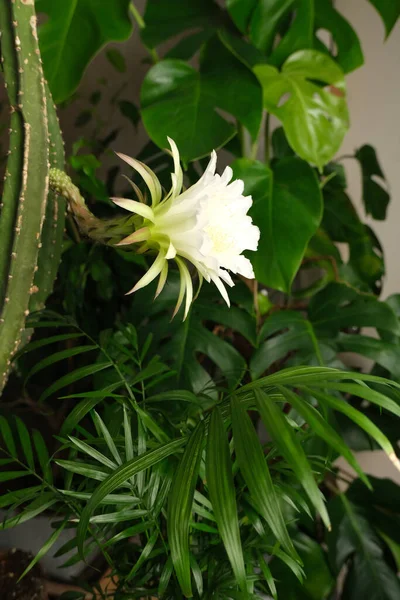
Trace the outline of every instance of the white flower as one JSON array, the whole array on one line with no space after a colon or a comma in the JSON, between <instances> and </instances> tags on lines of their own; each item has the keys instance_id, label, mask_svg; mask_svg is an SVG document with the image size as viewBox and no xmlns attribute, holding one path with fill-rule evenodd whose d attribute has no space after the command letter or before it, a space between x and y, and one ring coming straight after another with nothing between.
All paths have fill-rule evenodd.
<instances>
[{"instance_id":1,"label":"white flower","mask_svg":"<svg viewBox=\"0 0 400 600\"><path fill-rule=\"evenodd\" d=\"M142 227L121 241L119 245L142 243L139 252L157 251L156 258L149 270L128 293L139 290L159 276L156 296L162 291L167 278L169 260L175 260L180 272L181 282L179 295L174 314L178 311L186 294L184 319L187 315L193 298L193 286L188 264L192 264L198 272L200 285L204 279L215 284L229 306L229 298L222 280L230 286L234 284L228 271L249 278L255 278L251 262L241 253L245 250L257 250L260 233L247 213L252 204L251 196L243 196L244 183L240 180L232 181L232 169L227 166L221 176L215 173L217 154L212 152L211 159L204 173L197 183L182 192L183 178L178 149L174 141L168 137L174 162L174 172L171 176L172 188L162 200L162 188L156 175L144 164L123 154L118 155L142 176L150 192L151 206L144 203L144 198L136 186L132 183L140 201L120 198L112 198L117 205L142 217L143 221Z\"/></svg>"}]
</instances>

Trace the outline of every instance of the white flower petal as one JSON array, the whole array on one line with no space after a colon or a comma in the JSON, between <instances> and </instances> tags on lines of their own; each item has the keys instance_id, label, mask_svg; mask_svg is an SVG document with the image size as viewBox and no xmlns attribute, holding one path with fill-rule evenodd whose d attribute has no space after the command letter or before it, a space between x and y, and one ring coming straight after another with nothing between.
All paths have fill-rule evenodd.
<instances>
[{"instance_id":1,"label":"white flower petal","mask_svg":"<svg viewBox=\"0 0 400 600\"><path fill-rule=\"evenodd\" d=\"M147 205L140 202L129 199L119 198L110 198L114 203L124 209L137 214L155 223L155 217L152 208Z\"/></svg>"},{"instance_id":2,"label":"white flower petal","mask_svg":"<svg viewBox=\"0 0 400 600\"><path fill-rule=\"evenodd\" d=\"M157 177L152 170L143 163L124 154L117 153L117 155L139 173L145 182L150 192L153 206L157 205L160 201L162 196L162 190L161 185Z\"/></svg>"}]
</instances>

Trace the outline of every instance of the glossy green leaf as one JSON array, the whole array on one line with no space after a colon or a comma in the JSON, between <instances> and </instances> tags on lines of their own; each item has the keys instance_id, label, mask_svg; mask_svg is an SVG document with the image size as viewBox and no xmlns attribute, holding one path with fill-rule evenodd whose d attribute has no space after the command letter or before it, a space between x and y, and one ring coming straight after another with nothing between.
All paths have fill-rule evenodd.
<instances>
[{"instance_id":1,"label":"glossy green leaf","mask_svg":"<svg viewBox=\"0 0 400 600\"><path fill-rule=\"evenodd\" d=\"M251 17L250 26L250 34L252 42L255 46L267 54L271 53L277 33L281 25L295 5L296 0L261 0L256 3L255 9ZM242 5L248 4L245 0L241 0Z\"/></svg>"},{"instance_id":2,"label":"glossy green leaf","mask_svg":"<svg viewBox=\"0 0 400 600\"><path fill-rule=\"evenodd\" d=\"M281 291L289 292L294 278L298 270L310 239L315 233L322 217L322 198L316 176L310 166L296 158L290 157L277 162L272 171L262 163L246 159L239 159L233 163L234 176L243 179L245 186L245 194L252 194L253 204L250 213L256 225L260 228L261 236L257 253L249 253L258 280L264 284Z\"/></svg>"},{"instance_id":3,"label":"glossy green leaf","mask_svg":"<svg viewBox=\"0 0 400 600\"><path fill-rule=\"evenodd\" d=\"M56 504L57 500L54 498L52 493L42 493L39 497L32 502L17 515L4 520L0 524L0 530L10 529L27 521L37 516Z\"/></svg>"},{"instance_id":4,"label":"glossy green leaf","mask_svg":"<svg viewBox=\"0 0 400 600\"><path fill-rule=\"evenodd\" d=\"M386 184L385 177L377 158L375 149L369 145L364 145L355 152L355 156L360 163L362 175L362 196L366 214L377 220L385 220L388 206L390 200L390 196L386 188Z\"/></svg>"},{"instance_id":5,"label":"glossy green leaf","mask_svg":"<svg viewBox=\"0 0 400 600\"><path fill-rule=\"evenodd\" d=\"M40 397L39 402L42 402L59 390L83 378L94 374L110 366L111 363L108 361L106 362L96 363L86 366L80 367L64 376L54 382L44 391Z\"/></svg>"},{"instance_id":6,"label":"glossy green leaf","mask_svg":"<svg viewBox=\"0 0 400 600\"><path fill-rule=\"evenodd\" d=\"M306 576L302 584L298 581L288 567L281 561L271 561L271 570L276 582L278 597L284 600L319 600L327 598L334 587L335 581L328 565L327 556L319 543L304 533L296 532L294 536L294 544L304 564Z\"/></svg>"},{"instance_id":7,"label":"glossy green leaf","mask_svg":"<svg viewBox=\"0 0 400 600\"><path fill-rule=\"evenodd\" d=\"M153 524L150 520L149 522L140 523L136 525L130 527L118 533L109 539L104 543L103 548L108 548L108 547L125 539L130 538L146 531L152 528Z\"/></svg>"},{"instance_id":8,"label":"glossy green leaf","mask_svg":"<svg viewBox=\"0 0 400 600\"><path fill-rule=\"evenodd\" d=\"M237 399L233 398L231 403L233 435L236 456L240 470L249 489L253 501L257 509L266 521L277 539L292 556L297 558L294 548L287 530L279 502L265 457L259 440L249 416Z\"/></svg>"},{"instance_id":9,"label":"glossy green leaf","mask_svg":"<svg viewBox=\"0 0 400 600\"><path fill-rule=\"evenodd\" d=\"M84 477L91 478L100 481L104 481L108 476L110 471L107 468L75 460L74 461L61 459L58 459L53 462L70 472L78 474Z\"/></svg>"},{"instance_id":10,"label":"glossy green leaf","mask_svg":"<svg viewBox=\"0 0 400 600\"><path fill-rule=\"evenodd\" d=\"M4 470L0 472L0 482L4 482L9 481L23 477L29 475L29 472L21 470L19 471L4 471Z\"/></svg>"},{"instance_id":11,"label":"glossy green leaf","mask_svg":"<svg viewBox=\"0 0 400 600\"><path fill-rule=\"evenodd\" d=\"M140 503L140 499L134 496L127 494L110 494L105 496L101 502L101 504L110 505L130 505L132 506ZM65 490L59 489L58 491L66 496L77 499L82 500L89 500L92 494L85 492L77 492L69 490Z\"/></svg>"},{"instance_id":12,"label":"glossy green leaf","mask_svg":"<svg viewBox=\"0 0 400 600\"><path fill-rule=\"evenodd\" d=\"M348 114L345 96L345 86L343 73L338 65L327 55L314 50L300 50L289 57L284 64L280 73L275 67L267 65L259 65L253 68L263 88L264 107L282 122L289 144L300 157L320 168L332 159L340 147L348 127ZM317 80L327 85L324 89L313 82Z\"/></svg>"},{"instance_id":13,"label":"glossy green leaf","mask_svg":"<svg viewBox=\"0 0 400 600\"><path fill-rule=\"evenodd\" d=\"M226 6L229 13L232 19L238 28L244 33L246 32L250 19L252 12L257 5L257 0L226 0Z\"/></svg>"},{"instance_id":14,"label":"glossy green leaf","mask_svg":"<svg viewBox=\"0 0 400 600\"><path fill-rule=\"evenodd\" d=\"M254 393L257 406L264 424L271 437L274 441L279 451L293 470L297 478L303 487L310 500L320 515L328 530L330 526L329 518L322 495L317 486L310 464L298 439L293 429L287 421L281 409L276 403L272 401L266 393L260 390L255 390Z\"/></svg>"},{"instance_id":15,"label":"glossy green leaf","mask_svg":"<svg viewBox=\"0 0 400 600\"><path fill-rule=\"evenodd\" d=\"M167 588L173 572L173 565L171 557L169 557L165 564L159 580L158 594L161 599Z\"/></svg>"},{"instance_id":16,"label":"glossy green leaf","mask_svg":"<svg viewBox=\"0 0 400 600\"><path fill-rule=\"evenodd\" d=\"M86 454L95 460L99 462L108 468L113 469L117 468L116 463L112 461L105 456L100 452L97 449L93 448L81 440L78 439L71 436L68 437L74 445L85 454Z\"/></svg>"},{"instance_id":17,"label":"glossy green leaf","mask_svg":"<svg viewBox=\"0 0 400 600\"><path fill-rule=\"evenodd\" d=\"M54 344L61 341L66 341L78 338L83 337L84 333L69 333L65 334L61 334L38 340L31 342L25 346L14 356L14 361L22 355L29 352L37 350L47 345ZM57 323L50 323L50 327L54 326L58 327L60 325ZM34 327L36 327L39 325L37 322ZM66 327L70 325L65 324ZM43 323L40 324L45 325Z\"/></svg>"},{"instance_id":18,"label":"glossy green leaf","mask_svg":"<svg viewBox=\"0 0 400 600\"><path fill-rule=\"evenodd\" d=\"M257 136L262 114L262 100L261 89L253 73L234 56L219 39L216 35L207 44L203 50L199 72L183 61L168 59L157 63L146 75L141 92L142 116L145 127L152 140L160 147L167 147L167 136L172 137L177 144L184 162L208 155L211 151L224 145L235 133L235 127L218 113L216 109L222 109L237 118L250 132L253 138Z\"/></svg>"},{"instance_id":19,"label":"glossy green leaf","mask_svg":"<svg viewBox=\"0 0 400 600\"><path fill-rule=\"evenodd\" d=\"M64 0L60 3L56 3L51 0L36 0L36 11L45 13L49 18L41 27L39 31L39 40L45 75L48 81L55 102L59 103L67 99L76 89L88 64L101 48L110 41L124 41L131 35L132 26L129 16L129 0L118 0L97 3L95 8L90 0Z\"/></svg>"},{"instance_id":20,"label":"glossy green leaf","mask_svg":"<svg viewBox=\"0 0 400 600\"><path fill-rule=\"evenodd\" d=\"M198 472L201 456L204 434L204 426L201 421L192 433L174 476L168 502L167 529L171 555L176 575L183 593L188 598L192 597L189 545L189 525L195 487L198 476Z\"/></svg>"},{"instance_id":21,"label":"glossy green leaf","mask_svg":"<svg viewBox=\"0 0 400 600\"><path fill-rule=\"evenodd\" d=\"M333 5L331 0L318 0L314 2L315 10L315 29L317 34L319 30L329 31L335 43L336 47L335 59L346 74L362 66L364 62L364 58L359 38L349 22L344 17Z\"/></svg>"},{"instance_id":22,"label":"glossy green leaf","mask_svg":"<svg viewBox=\"0 0 400 600\"><path fill-rule=\"evenodd\" d=\"M238 513L229 444L222 417L217 406L212 413L209 426L207 444L206 475L209 492L216 521L218 525L218 529L222 539L238 584L243 591L247 590L246 574L241 543L238 518Z\"/></svg>"},{"instance_id":23,"label":"glossy green leaf","mask_svg":"<svg viewBox=\"0 0 400 600\"><path fill-rule=\"evenodd\" d=\"M384 23L386 31L386 37L388 37L393 29L400 15L400 0L368 0L374 7L377 11L381 17Z\"/></svg>"},{"instance_id":24,"label":"glossy green leaf","mask_svg":"<svg viewBox=\"0 0 400 600\"><path fill-rule=\"evenodd\" d=\"M82 551L86 533L90 518L97 507L107 495L109 495L133 476L139 472L148 468L156 464L168 456L176 452L186 443L186 439L179 439L149 451L145 454L135 458L120 466L103 481L96 489L92 495L90 500L82 513L80 522L78 528L78 548Z\"/></svg>"},{"instance_id":25,"label":"glossy green leaf","mask_svg":"<svg viewBox=\"0 0 400 600\"><path fill-rule=\"evenodd\" d=\"M122 460L119 453L117 449L114 441L108 429L103 421L97 412L93 410L93 420L96 427L99 433L103 438L108 448L110 453L113 457L118 466L121 464Z\"/></svg>"}]
</instances>

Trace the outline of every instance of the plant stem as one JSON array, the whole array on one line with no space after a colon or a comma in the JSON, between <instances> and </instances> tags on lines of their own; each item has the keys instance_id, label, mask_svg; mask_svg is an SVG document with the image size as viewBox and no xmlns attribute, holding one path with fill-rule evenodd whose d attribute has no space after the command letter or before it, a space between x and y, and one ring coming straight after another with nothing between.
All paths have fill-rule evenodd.
<instances>
[{"instance_id":1,"label":"plant stem","mask_svg":"<svg viewBox=\"0 0 400 600\"><path fill-rule=\"evenodd\" d=\"M267 113L265 121L265 145L264 154L265 162L268 166L269 165L270 159L270 113Z\"/></svg>"},{"instance_id":2,"label":"plant stem","mask_svg":"<svg viewBox=\"0 0 400 600\"><path fill-rule=\"evenodd\" d=\"M144 29L145 27L145 22L142 16L141 15L133 2L131 2L129 6L129 9L140 30ZM159 57L156 50L154 48L150 48L146 46L146 48L148 51L152 59L154 64L158 62L159 61Z\"/></svg>"}]
</instances>

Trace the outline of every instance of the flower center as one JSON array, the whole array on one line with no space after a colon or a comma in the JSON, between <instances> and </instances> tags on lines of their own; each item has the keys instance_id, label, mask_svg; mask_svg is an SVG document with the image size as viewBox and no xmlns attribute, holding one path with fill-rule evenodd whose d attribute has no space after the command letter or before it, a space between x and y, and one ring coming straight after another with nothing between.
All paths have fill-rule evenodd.
<instances>
[{"instance_id":1,"label":"flower center","mask_svg":"<svg viewBox=\"0 0 400 600\"><path fill-rule=\"evenodd\" d=\"M210 240L212 244L212 248L211 251L217 254L220 254L234 251L235 245L235 241L234 237L228 234L223 228L216 225L207 225L204 229Z\"/></svg>"}]
</instances>

